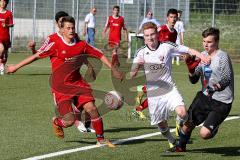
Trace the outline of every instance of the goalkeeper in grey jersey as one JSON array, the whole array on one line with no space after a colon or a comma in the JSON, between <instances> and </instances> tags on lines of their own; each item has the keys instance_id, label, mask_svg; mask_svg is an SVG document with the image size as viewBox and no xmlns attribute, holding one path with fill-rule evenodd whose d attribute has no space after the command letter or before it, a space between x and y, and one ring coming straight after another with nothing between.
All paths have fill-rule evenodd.
<instances>
[{"instance_id":1,"label":"goalkeeper in grey jersey","mask_svg":"<svg viewBox=\"0 0 240 160\"><path fill-rule=\"evenodd\" d=\"M201 53L211 57L211 64L206 66L202 64L197 61L186 60L187 65L190 72L189 78L191 83L195 84L201 79L202 86L202 90L198 92L188 110L189 119L184 125L179 132L180 138L178 144L173 151L178 152L182 152L186 151L186 145L191 135L192 130L199 124L204 123L200 130L200 136L204 139L208 139L213 138L216 134L218 130L219 126L225 119L229 114L232 104L234 96L234 76L232 67L231 60L227 53L218 48L219 42L219 30L215 28L209 28L202 32L204 52ZM195 63L199 63L197 67Z\"/></svg>"}]
</instances>

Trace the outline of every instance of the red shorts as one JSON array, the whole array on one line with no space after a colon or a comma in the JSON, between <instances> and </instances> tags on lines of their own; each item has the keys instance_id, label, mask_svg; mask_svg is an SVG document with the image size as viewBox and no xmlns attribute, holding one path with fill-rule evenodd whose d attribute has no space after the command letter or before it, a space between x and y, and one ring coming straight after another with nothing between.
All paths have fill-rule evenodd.
<instances>
[{"instance_id":1,"label":"red shorts","mask_svg":"<svg viewBox=\"0 0 240 160\"><path fill-rule=\"evenodd\" d=\"M113 41L109 40L108 44L110 48L118 48L120 45L120 41Z\"/></svg>"},{"instance_id":2,"label":"red shorts","mask_svg":"<svg viewBox=\"0 0 240 160\"><path fill-rule=\"evenodd\" d=\"M82 82L77 82L79 83L78 85L82 87L84 87L83 86L87 88L87 90L85 93L81 94L74 95L72 94L70 95L66 93L53 91L52 92L55 104L57 107L58 111L62 117L63 116L65 115L65 114L73 112L73 109L72 104L73 104L80 110L83 105L89 102L91 102L95 101L94 97L93 97L91 88L89 87L91 86L86 83L81 83L85 81L80 81ZM75 84L76 86L76 83Z\"/></svg>"},{"instance_id":3,"label":"red shorts","mask_svg":"<svg viewBox=\"0 0 240 160\"><path fill-rule=\"evenodd\" d=\"M10 39L0 39L0 43L2 43L5 49L6 50L11 47L11 44Z\"/></svg>"}]
</instances>

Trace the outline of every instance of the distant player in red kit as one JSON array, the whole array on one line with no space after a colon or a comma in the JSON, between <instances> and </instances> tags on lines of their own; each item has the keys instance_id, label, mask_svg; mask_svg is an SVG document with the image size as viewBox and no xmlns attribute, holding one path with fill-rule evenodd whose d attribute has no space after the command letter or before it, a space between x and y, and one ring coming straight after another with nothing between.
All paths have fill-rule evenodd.
<instances>
[{"instance_id":1,"label":"distant player in red kit","mask_svg":"<svg viewBox=\"0 0 240 160\"><path fill-rule=\"evenodd\" d=\"M125 25L124 18L121 16L119 14L120 9L119 6L114 6L112 11L112 15L108 17L103 33L104 38L105 37L107 30L110 29L109 33L108 42L110 47L114 49L112 53L112 64L115 66L120 66L119 60L118 57L118 49L120 45L121 37L121 31L123 28L125 35L125 40L128 41L128 34L127 29Z\"/></svg>"},{"instance_id":2,"label":"distant player in red kit","mask_svg":"<svg viewBox=\"0 0 240 160\"><path fill-rule=\"evenodd\" d=\"M178 11L175 9L169 9L167 13L167 24L163 25L158 28L159 34L159 40L160 42L164 42L169 41L175 43L177 38L177 32L174 28L175 23L176 25L178 15ZM146 119L146 118L142 111L148 107L148 100L146 99L142 102L138 102L140 105L135 108L133 112L133 115L135 115L141 118L142 119ZM140 93L136 98L138 101L142 99L143 94ZM143 86L142 88L142 92L145 93L146 93L146 86Z\"/></svg>"},{"instance_id":3,"label":"distant player in red kit","mask_svg":"<svg viewBox=\"0 0 240 160\"><path fill-rule=\"evenodd\" d=\"M91 119L92 125L96 132L97 142L98 145L106 144L110 147L114 147L116 146L109 141L104 139L103 130L103 124L102 120L94 103L94 98L92 94L92 90L90 85L83 79L79 71L81 66L83 63L82 59L84 55L88 55L99 59L108 67L112 70L113 75L117 78L122 79L122 73L115 69L101 51L89 45L85 41L77 40L75 37L75 21L73 17L68 16L62 18L61 27L61 31L62 35L61 37L56 34L51 35L52 42L50 43L35 54L30 56L22 61L15 65L9 66L7 69L7 73L13 73L22 67L31 63L36 60L47 57L51 57L50 58L52 65L52 75L50 80L51 84L52 93L57 106L58 111L60 115L59 117L54 117L52 122L56 136L60 138L64 138L64 134L63 129L69 127L73 125L75 121L75 117L72 105L73 104L79 109L83 109L90 115Z\"/></svg>"},{"instance_id":4,"label":"distant player in red kit","mask_svg":"<svg viewBox=\"0 0 240 160\"><path fill-rule=\"evenodd\" d=\"M174 24L175 25L177 21L178 13L176 9L169 9L167 13L167 24L163 25L162 26L158 28L159 34L159 40L160 42L164 42L169 41L175 43L177 38L177 32L174 28Z\"/></svg>"},{"instance_id":5,"label":"distant player in red kit","mask_svg":"<svg viewBox=\"0 0 240 160\"><path fill-rule=\"evenodd\" d=\"M7 61L8 54L8 50L11 46L9 30L9 28L14 26L13 23L13 19L12 12L7 10L6 9L7 6L9 2L9 0L0 0L0 75L3 75L4 73L4 67Z\"/></svg>"}]
</instances>

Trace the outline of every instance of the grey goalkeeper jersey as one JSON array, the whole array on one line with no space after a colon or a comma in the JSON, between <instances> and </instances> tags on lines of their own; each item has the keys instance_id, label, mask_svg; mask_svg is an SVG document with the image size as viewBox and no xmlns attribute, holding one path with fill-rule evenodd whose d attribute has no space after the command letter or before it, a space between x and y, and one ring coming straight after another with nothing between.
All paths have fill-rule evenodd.
<instances>
[{"instance_id":1,"label":"grey goalkeeper jersey","mask_svg":"<svg viewBox=\"0 0 240 160\"><path fill-rule=\"evenodd\" d=\"M221 87L221 91L216 91L212 96L212 98L216 100L227 104L232 103L234 96L234 75L231 60L227 53L219 49L212 59L211 60L211 65L210 63L209 67L211 70L210 76L208 75L210 77L206 77L206 75L204 75L204 65L200 63L196 68L194 74L197 75L201 76L202 87L202 91L204 91L207 85L211 87L213 87L214 84L219 83ZM207 55L207 51L206 53L205 51L201 53Z\"/></svg>"}]
</instances>

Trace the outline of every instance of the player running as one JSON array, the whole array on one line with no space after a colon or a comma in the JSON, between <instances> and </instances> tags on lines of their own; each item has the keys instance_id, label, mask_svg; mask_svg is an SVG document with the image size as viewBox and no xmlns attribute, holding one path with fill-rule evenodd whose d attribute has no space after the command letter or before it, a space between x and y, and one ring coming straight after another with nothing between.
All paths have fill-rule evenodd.
<instances>
[{"instance_id":1,"label":"player running","mask_svg":"<svg viewBox=\"0 0 240 160\"><path fill-rule=\"evenodd\" d=\"M205 65L200 63L195 69L196 61L188 62L188 66L190 73L189 78L191 83L196 84L201 77L202 89L196 95L193 101L188 110L189 117L188 120L181 129L179 134L180 136L179 142L176 147L171 151L176 152L186 152L186 145L195 127L202 123L204 123L200 130L200 134L201 138L206 139L210 139L214 137L217 133L220 125L227 117L229 115L234 97L234 75L231 60L227 53L219 49L219 39L220 31L216 28L208 28L202 32L203 41L203 45L204 51L201 53L204 55L209 55L211 58L211 65Z\"/></svg>"},{"instance_id":2,"label":"player running","mask_svg":"<svg viewBox=\"0 0 240 160\"><path fill-rule=\"evenodd\" d=\"M63 128L69 127L73 125L75 121L75 117L74 112L72 108L72 103L79 109L83 109L90 115L93 127L96 131L97 143L98 145L105 144L111 147L116 147L109 140L104 139L103 130L103 124L102 120L94 103L94 98L91 92L92 92L91 86L84 80L79 72L79 70L82 64L82 56L87 55L92 56L99 59L112 70L113 75L117 78L122 79L122 74L114 68L102 52L95 48L89 45L85 41L77 40L75 37L75 21L73 17L66 16L62 18L61 26L61 30L62 36L58 36L57 33L50 35L48 39L52 38L52 42L46 46L42 45L45 49L25 59L16 65L8 66L7 71L9 73L13 73L22 67L42 58L49 57L51 61L52 65L52 75L50 80L51 84L52 93L57 106L60 116L58 117L54 117L52 123L56 136L60 138L64 138L64 133Z\"/></svg>"},{"instance_id":3,"label":"player running","mask_svg":"<svg viewBox=\"0 0 240 160\"><path fill-rule=\"evenodd\" d=\"M179 117L179 121L180 127L186 121L188 117L184 104L182 96L180 95L172 78L172 63L171 65L172 58L172 54L177 53L183 54L188 53L192 55L195 55L200 58L205 62L208 63L210 62L209 58L205 57L195 50L189 48L181 45L177 45L173 43L169 42L165 42L161 43L158 40L157 26L150 22L145 24L143 28L145 44L145 46L138 50L133 61L133 66L130 74L132 78L136 76L141 66L143 66L146 78L147 84L147 95L149 108L149 112L151 120L151 125L158 125L159 129L163 136L167 138L171 149L176 145L176 140L171 134L168 125L167 121L169 117L170 111L175 111Z\"/></svg>"},{"instance_id":4,"label":"player running","mask_svg":"<svg viewBox=\"0 0 240 160\"><path fill-rule=\"evenodd\" d=\"M0 0L0 75L4 75L4 68L7 61L8 55L8 50L11 46L9 30L9 28L14 26L13 21L13 19L12 12L6 9L9 2L9 0Z\"/></svg>"},{"instance_id":5,"label":"player running","mask_svg":"<svg viewBox=\"0 0 240 160\"><path fill-rule=\"evenodd\" d=\"M121 37L121 32L123 28L125 37L125 41L128 41L128 34L127 29L125 25L124 19L123 17L119 15L120 9L120 7L118 6L114 6L112 11L112 15L108 17L103 33L103 37L107 36L106 35L107 30L110 29L109 32L108 42L110 47L113 48L112 57L112 65L120 67L119 57L118 59L118 53L120 45Z\"/></svg>"},{"instance_id":6,"label":"player running","mask_svg":"<svg viewBox=\"0 0 240 160\"><path fill-rule=\"evenodd\" d=\"M79 121L78 119L76 119L75 124L76 128L81 132L91 132L95 133L95 131L91 126L91 122L89 118L89 115L87 115L87 112L84 119L81 116L81 112L83 111L79 111L75 106L74 109L74 110L77 115L79 115L76 117L79 117ZM41 52L41 50L44 50L47 45L54 41L54 37L62 36L61 29L60 31L61 25L61 21L63 17L69 16L69 14L63 11L58 11L55 16L55 20L56 26L58 30L54 36L49 36L46 41L45 41L43 45L38 51ZM83 60L85 65L87 65L88 69L87 68L86 74L89 75L90 78L94 80L96 79L96 75L93 69L93 67L86 58L84 59ZM32 41L31 40L28 44L28 46L31 50L33 54L37 53L37 50L35 49L36 43ZM79 35L78 37L77 33L75 38L79 39ZM80 119L83 121L84 121L84 123L80 121Z\"/></svg>"},{"instance_id":7,"label":"player running","mask_svg":"<svg viewBox=\"0 0 240 160\"><path fill-rule=\"evenodd\" d=\"M172 8L173 9L169 9L167 13L167 24L161 25L163 26L158 27L159 35L159 41L162 42L166 42L171 41L169 42L175 43L177 38L177 32L174 28L174 24L175 25L177 21L178 12L177 10ZM140 86L139 88L143 87L142 88L142 92L140 89L138 92L138 94L136 98L138 100L142 100L138 102L137 103L141 104L134 109L132 114L142 119L146 119L146 117L142 111L148 107L148 105L147 98L143 100L142 96L143 97L145 91L144 90L145 86Z\"/></svg>"}]
</instances>

